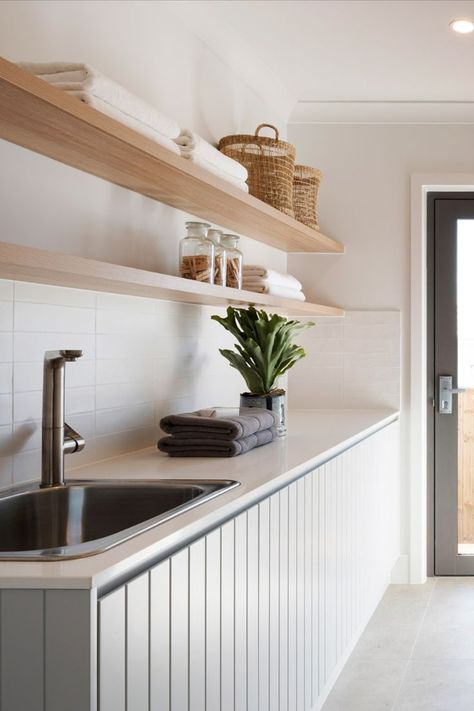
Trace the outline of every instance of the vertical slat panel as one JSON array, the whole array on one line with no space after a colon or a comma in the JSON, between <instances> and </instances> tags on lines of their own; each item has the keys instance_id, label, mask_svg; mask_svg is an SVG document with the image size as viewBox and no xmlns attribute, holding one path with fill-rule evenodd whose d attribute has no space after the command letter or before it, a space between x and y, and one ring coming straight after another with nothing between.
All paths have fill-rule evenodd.
<instances>
[{"instance_id":1,"label":"vertical slat panel","mask_svg":"<svg viewBox=\"0 0 474 711\"><path fill-rule=\"evenodd\" d=\"M171 711L188 711L188 668L189 650L188 646L189 632L188 622L189 588L189 547L174 555L171 559L171 683Z\"/></svg>"},{"instance_id":2,"label":"vertical slat panel","mask_svg":"<svg viewBox=\"0 0 474 711\"><path fill-rule=\"evenodd\" d=\"M288 711L295 711L297 707L297 534L298 530L297 519L297 483L292 483L288 489L288 505L289 509L288 524L288 539L289 543L288 562L288 577L289 581L288 592Z\"/></svg>"},{"instance_id":3,"label":"vertical slat panel","mask_svg":"<svg viewBox=\"0 0 474 711\"><path fill-rule=\"evenodd\" d=\"M217 529L206 536L206 711L220 711L221 683L221 626L220 622L221 616L221 530Z\"/></svg>"},{"instance_id":4,"label":"vertical slat panel","mask_svg":"<svg viewBox=\"0 0 474 711\"><path fill-rule=\"evenodd\" d=\"M259 624L258 615L259 595L258 576L259 554L259 509L257 505L248 510L247 519L247 606L247 701L248 709L258 709L259 700L258 695L258 636Z\"/></svg>"},{"instance_id":5,"label":"vertical slat panel","mask_svg":"<svg viewBox=\"0 0 474 711\"><path fill-rule=\"evenodd\" d=\"M235 568L234 553L234 521L230 521L223 526L221 530L221 629L221 707L223 711L233 711L234 707L234 614L235 604L234 593L235 585L234 572Z\"/></svg>"},{"instance_id":6,"label":"vertical slat panel","mask_svg":"<svg viewBox=\"0 0 474 711\"><path fill-rule=\"evenodd\" d=\"M4 711L23 710L46 711L44 704L44 592L37 590L2 590L0 594L0 655L1 667L0 690L0 708Z\"/></svg>"},{"instance_id":7,"label":"vertical slat panel","mask_svg":"<svg viewBox=\"0 0 474 711\"><path fill-rule=\"evenodd\" d=\"M91 598L95 609L96 599L89 590L46 590L45 595L45 667L44 671L45 681L45 710L50 711L80 711L89 710L96 701L93 697L91 658L93 647L91 620Z\"/></svg>"},{"instance_id":8,"label":"vertical slat panel","mask_svg":"<svg viewBox=\"0 0 474 711\"><path fill-rule=\"evenodd\" d=\"M125 711L126 707L126 610L125 589L123 586L99 601L99 711Z\"/></svg>"},{"instance_id":9,"label":"vertical slat panel","mask_svg":"<svg viewBox=\"0 0 474 711\"><path fill-rule=\"evenodd\" d=\"M206 552L205 539L201 539L190 546L189 553L190 578L189 619L189 683L190 711L205 711L206 703L205 695L206 669L206 648L205 644L206 634L206 599L205 595L206 583Z\"/></svg>"},{"instance_id":10,"label":"vertical slat panel","mask_svg":"<svg viewBox=\"0 0 474 711\"><path fill-rule=\"evenodd\" d=\"M341 457L338 457L335 461L336 507L336 590L337 588L336 599L337 633L336 648L336 661L338 664L343 652L344 609L343 592L344 587L343 568L343 528L344 506L342 480L342 466Z\"/></svg>"},{"instance_id":11,"label":"vertical slat panel","mask_svg":"<svg viewBox=\"0 0 474 711\"><path fill-rule=\"evenodd\" d=\"M297 579L296 583L297 597L297 619L296 642L297 646L296 657L296 672L297 678L296 701L296 707L297 711L304 711L305 685L305 571L305 478L301 477L297 482Z\"/></svg>"},{"instance_id":12,"label":"vertical slat panel","mask_svg":"<svg viewBox=\"0 0 474 711\"><path fill-rule=\"evenodd\" d=\"M319 694L319 572L319 544L320 540L319 519L319 470L315 470L311 475L312 483L312 534L313 538L312 553L312 707L315 707Z\"/></svg>"},{"instance_id":13,"label":"vertical slat panel","mask_svg":"<svg viewBox=\"0 0 474 711\"><path fill-rule=\"evenodd\" d=\"M126 585L127 629L127 711L148 711L149 705L149 628L150 624L149 615L149 574L145 573Z\"/></svg>"},{"instance_id":14,"label":"vertical slat panel","mask_svg":"<svg viewBox=\"0 0 474 711\"><path fill-rule=\"evenodd\" d=\"M235 519L235 662L235 711L247 711L247 705L247 513L243 513Z\"/></svg>"},{"instance_id":15,"label":"vertical slat panel","mask_svg":"<svg viewBox=\"0 0 474 711\"><path fill-rule=\"evenodd\" d=\"M279 591L280 581L280 494L276 493L270 499L270 540L269 605L269 711L279 711L279 687L280 683L279 674L280 621L279 611L280 599Z\"/></svg>"},{"instance_id":16,"label":"vertical slat panel","mask_svg":"<svg viewBox=\"0 0 474 711\"><path fill-rule=\"evenodd\" d=\"M259 693L258 711L268 711L269 707L269 619L270 589L269 585L270 567L270 501L266 498L259 506L259 618L258 651Z\"/></svg>"},{"instance_id":17,"label":"vertical slat panel","mask_svg":"<svg viewBox=\"0 0 474 711\"><path fill-rule=\"evenodd\" d=\"M280 493L280 539L279 543L280 555L279 613L279 711L289 711L288 700L288 668L289 610L288 606L289 598L289 497L288 488L284 488Z\"/></svg>"},{"instance_id":18,"label":"vertical slat panel","mask_svg":"<svg viewBox=\"0 0 474 711\"><path fill-rule=\"evenodd\" d=\"M312 481L312 475L308 474L304 479L304 508L305 533L304 586L304 616L305 634L304 657L304 679L305 683L304 702L304 707L305 711L310 711L312 707L312 587L312 569L313 535Z\"/></svg>"},{"instance_id":19,"label":"vertical slat panel","mask_svg":"<svg viewBox=\"0 0 474 711\"><path fill-rule=\"evenodd\" d=\"M336 464L337 460L333 459L326 466L326 548L327 552L326 571L327 578L326 587L326 681L333 672L336 666L337 658L337 576L337 564L336 560L337 552L336 538L337 532L336 520L337 514L336 483Z\"/></svg>"},{"instance_id":20,"label":"vertical slat panel","mask_svg":"<svg viewBox=\"0 0 474 711\"><path fill-rule=\"evenodd\" d=\"M317 470L318 478L318 497L319 509L318 513L319 523L319 590L318 595L319 609L318 613L319 627L318 643L319 651L318 681L320 691L324 688L326 677L326 582L327 578L326 569L326 485L325 467L324 465Z\"/></svg>"},{"instance_id":21,"label":"vertical slat panel","mask_svg":"<svg viewBox=\"0 0 474 711\"><path fill-rule=\"evenodd\" d=\"M150 708L154 711L170 711L170 607L171 603L170 594L170 562L168 558L150 571Z\"/></svg>"}]
</instances>

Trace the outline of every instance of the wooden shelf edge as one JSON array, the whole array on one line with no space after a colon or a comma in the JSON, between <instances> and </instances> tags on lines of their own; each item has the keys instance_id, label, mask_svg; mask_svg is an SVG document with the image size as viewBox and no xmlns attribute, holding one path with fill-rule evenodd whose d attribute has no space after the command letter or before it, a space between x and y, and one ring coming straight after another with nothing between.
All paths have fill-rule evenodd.
<instances>
[{"instance_id":1,"label":"wooden shelf edge","mask_svg":"<svg viewBox=\"0 0 474 711\"><path fill-rule=\"evenodd\" d=\"M344 311L338 307L303 302L219 286L210 285L182 278L80 257L46 251L35 248L0 242L0 278L62 286L86 290L125 294L177 302L225 307L229 305L253 305L266 310L274 310L291 315L344 317Z\"/></svg>"},{"instance_id":2,"label":"wooden shelf edge","mask_svg":"<svg viewBox=\"0 0 474 711\"><path fill-rule=\"evenodd\" d=\"M21 69L14 64L0 57L0 137L58 161L144 195L285 251L342 254L345 246L330 237L312 229L177 155Z\"/></svg>"}]
</instances>

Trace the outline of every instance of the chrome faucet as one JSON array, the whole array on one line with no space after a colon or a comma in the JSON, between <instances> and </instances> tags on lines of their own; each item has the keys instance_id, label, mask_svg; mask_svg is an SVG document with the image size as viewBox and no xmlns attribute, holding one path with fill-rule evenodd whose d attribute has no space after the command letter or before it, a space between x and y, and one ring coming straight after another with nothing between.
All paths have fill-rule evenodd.
<instances>
[{"instance_id":1,"label":"chrome faucet","mask_svg":"<svg viewBox=\"0 0 474 711\"><path fill-rule=\"evenodd\" d=\"M44 358L43 385L42 459L42 466L41 487L50 487L64 485L64 455L80 451L84 448L85 444L84 438L65 423L65 361L74 362L83 355L82 350L62 350L60 351L46 351Z\"/></svg>"}]
</instances>

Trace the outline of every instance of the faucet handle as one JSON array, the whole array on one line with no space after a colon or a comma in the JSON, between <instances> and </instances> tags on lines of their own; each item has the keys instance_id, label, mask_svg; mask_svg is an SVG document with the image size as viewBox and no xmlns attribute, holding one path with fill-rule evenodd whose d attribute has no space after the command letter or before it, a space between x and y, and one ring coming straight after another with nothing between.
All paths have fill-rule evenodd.
<instances>
[{"instance_id":1,"label":"faucet handle","mask_svg":"<svg viewBox=\"0 0 474 711\"><path fill-rule=\"evenodd\" d=\"M65 360L70 361L74 361L83 356L83 350L79 349L66 349L60 351L60 354Z\"/></svg>"}]
</instances>

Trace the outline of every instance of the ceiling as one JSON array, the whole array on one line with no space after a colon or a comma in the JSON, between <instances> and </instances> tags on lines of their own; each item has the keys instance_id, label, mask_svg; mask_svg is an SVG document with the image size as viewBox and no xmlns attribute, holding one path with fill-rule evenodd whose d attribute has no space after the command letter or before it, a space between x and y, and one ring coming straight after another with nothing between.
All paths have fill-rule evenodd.
<instances>
[{"instance_id":1,"label":"ceiling","mask_svg":"<svg viewBox=\"0 0 474 711\"><path fill-rule=\"evenodd\" d=\"M449 21L457 17L474 17L474 2L453 0L223 0L203 2L192 3L196 8L201 5L208 23L232 30L253 55L297 101L436 101L474 101L474 35L457 35L449 29Z\"/></svg>"}]
</instances>

